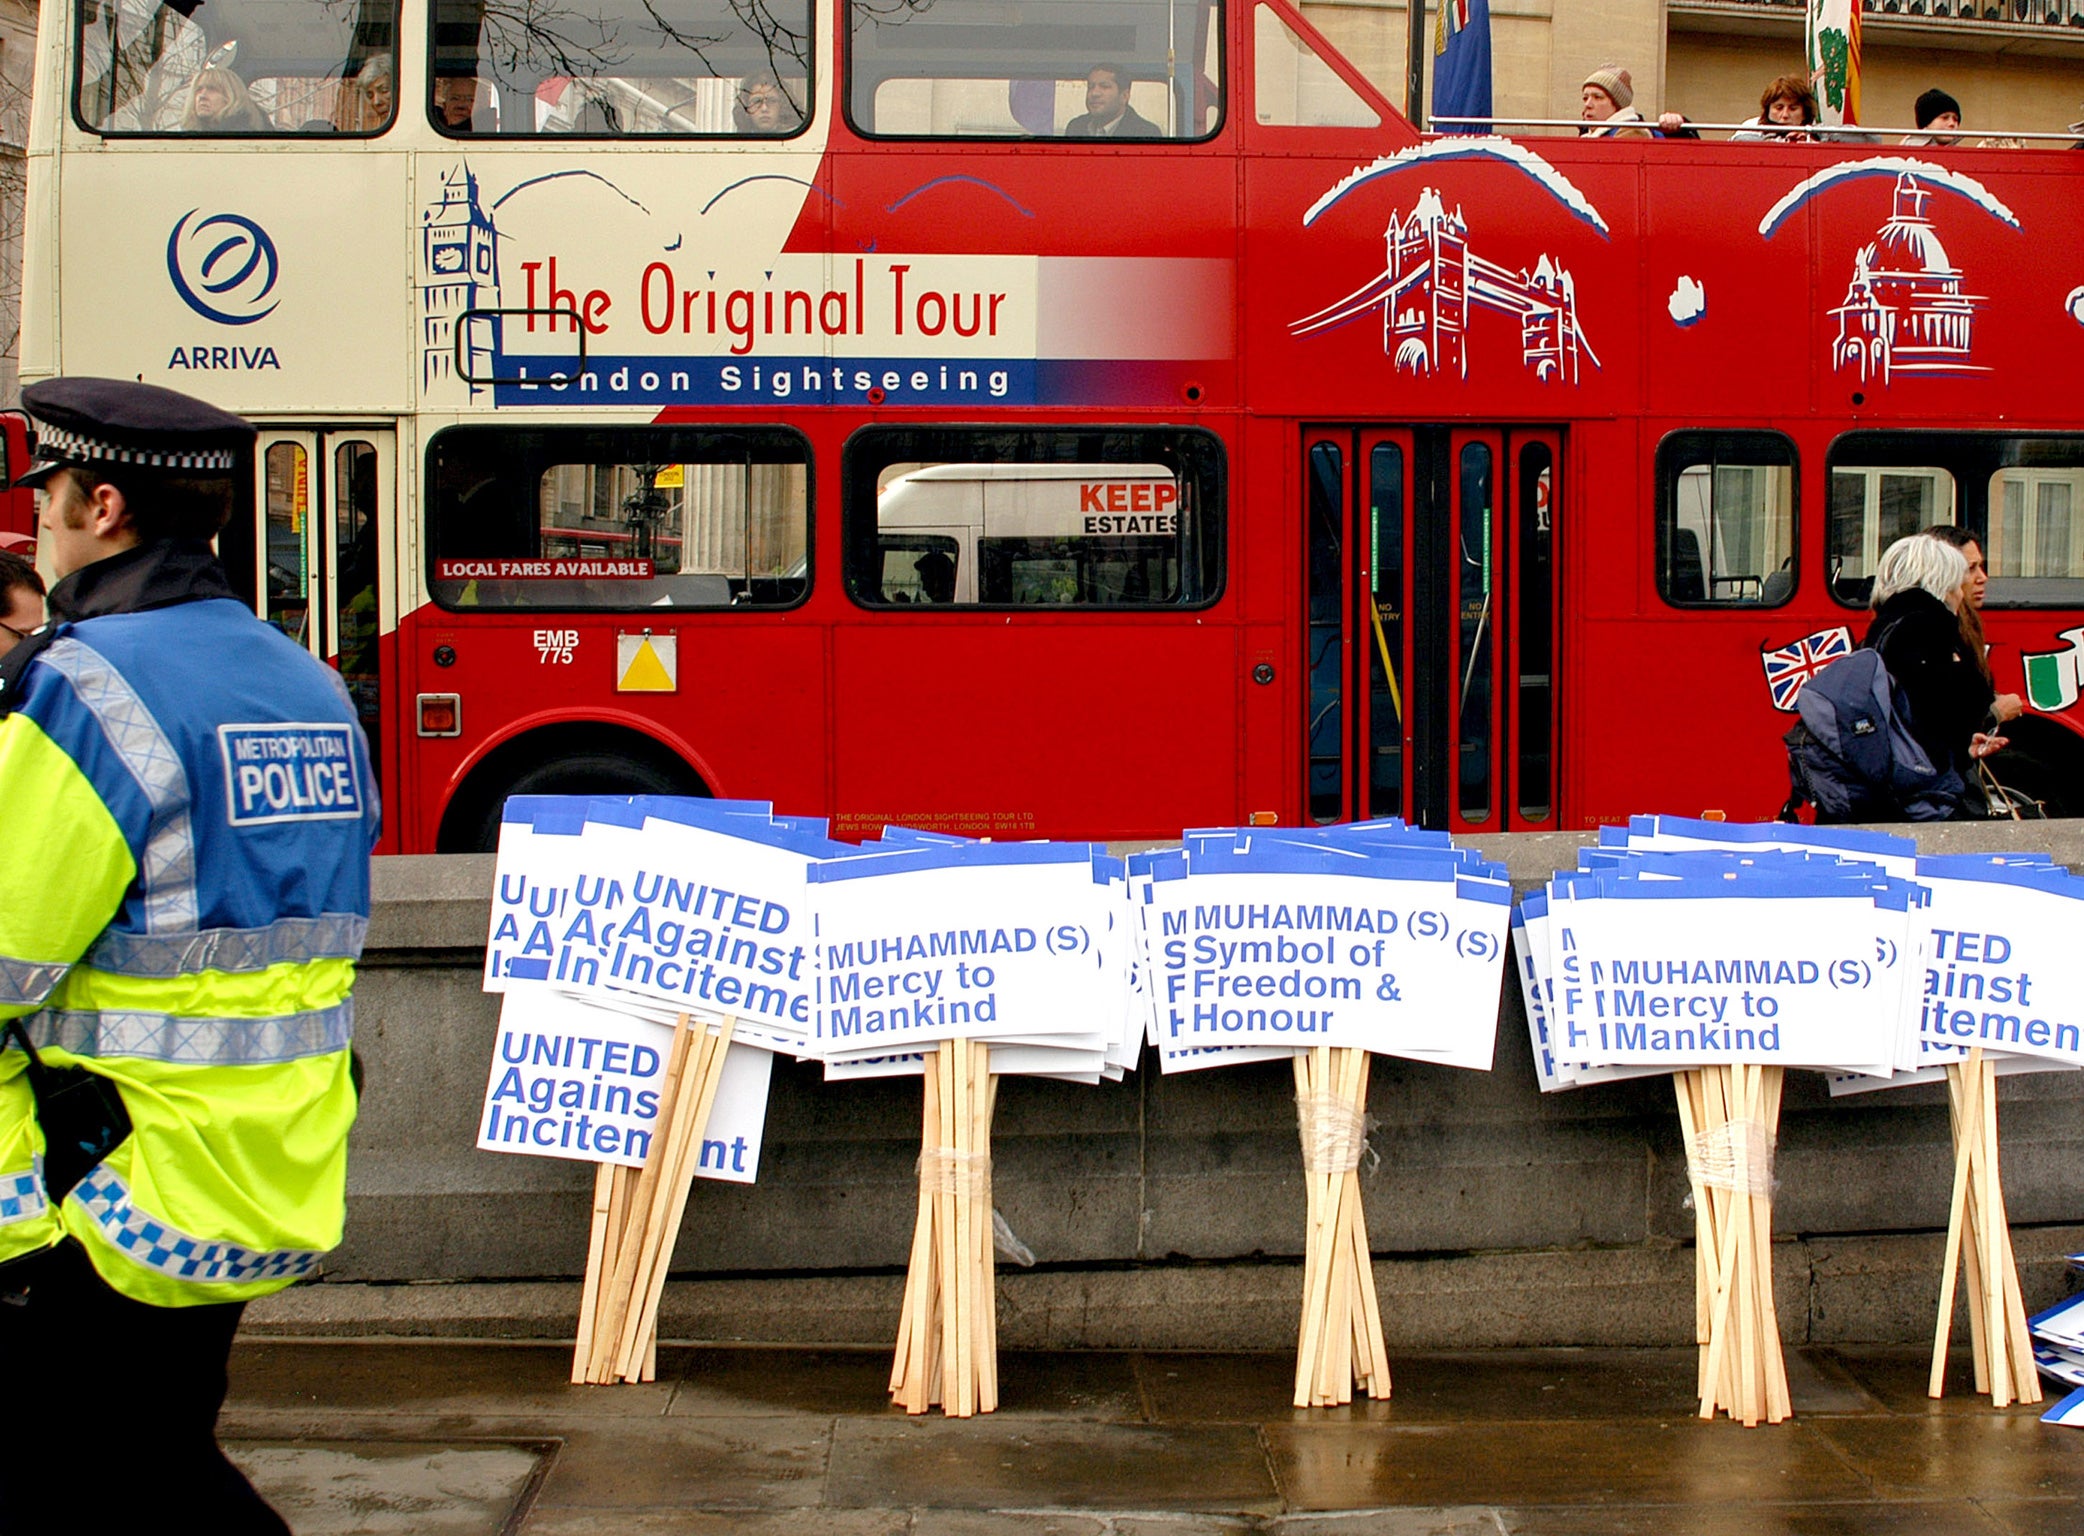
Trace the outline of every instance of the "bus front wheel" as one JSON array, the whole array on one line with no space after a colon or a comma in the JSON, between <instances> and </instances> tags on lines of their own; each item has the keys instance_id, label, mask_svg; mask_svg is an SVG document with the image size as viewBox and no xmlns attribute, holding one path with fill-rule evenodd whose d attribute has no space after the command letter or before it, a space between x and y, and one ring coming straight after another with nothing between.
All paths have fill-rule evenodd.
<instances>
[{"instance_id":1,"label":"bus front wheel","mask_svg":"<svg viewBox=\"0 0 2084 1536\"><path fill-rule=\"evenodd\" d=\"M505 799L515 795L662 795L708 797L710 792L692 770L662 747L643 738L603 743L599 731L589 731L587 742L534 740L510 745L489 757L454 798L440 826L436 852L450 853L495 851Z\"/></svg>"}]
</instances>

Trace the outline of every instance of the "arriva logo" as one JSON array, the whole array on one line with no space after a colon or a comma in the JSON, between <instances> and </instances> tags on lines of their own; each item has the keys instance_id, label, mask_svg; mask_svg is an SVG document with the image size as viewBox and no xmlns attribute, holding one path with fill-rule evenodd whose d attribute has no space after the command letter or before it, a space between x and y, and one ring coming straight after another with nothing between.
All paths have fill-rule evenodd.
<instances>
[{"instance_id":1,"label":"arriva logo","mask_svg":"<svg viewBox=\"0 0 2084 1536\"><path fill-rule=\"evenodd\" d=\"M281 301L271 298L279 277L279 259L272 239L254 220L224 212L196 220L198 209L192 209L173 226L166 251L170 280L185 303L201 316L225 325L247 325L267 317Z\"/></svg>"}]
</instances>

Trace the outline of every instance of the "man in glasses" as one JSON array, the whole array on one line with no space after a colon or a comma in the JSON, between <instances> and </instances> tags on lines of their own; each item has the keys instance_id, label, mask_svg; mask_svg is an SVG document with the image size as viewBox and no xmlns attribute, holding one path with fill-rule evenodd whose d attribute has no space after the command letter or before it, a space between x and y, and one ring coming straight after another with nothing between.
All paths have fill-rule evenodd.
<instances>
[{"instance_id":1,"label":"man in glasses","mask_svg":"<svg viewBox=\"0 0 2084 1536\"><path fill-rule=\"evenodd\" d=\"M44 585L33 565L21 555L12 551L0 550L0 658L4 656L44 622Z\"/></svg>"}]
</instances>

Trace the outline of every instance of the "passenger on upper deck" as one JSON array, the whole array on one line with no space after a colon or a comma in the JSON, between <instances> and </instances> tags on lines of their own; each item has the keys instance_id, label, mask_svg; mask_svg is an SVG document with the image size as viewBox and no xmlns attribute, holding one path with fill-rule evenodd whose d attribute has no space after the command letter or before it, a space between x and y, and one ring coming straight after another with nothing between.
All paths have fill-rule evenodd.
<instances>
[{"instance_id":1,"label":"passenger on upper deck","mask_svg":"<svg viewBox=\"0 0 2084 1536\"><path fill-rule=\"evenodd\" d=\"M1732 134L1732 141L1774 140L1781 142L1810 142L1813 136L1799 130L1819 121L1820 113L1815 95L1805 75L1786 74L1770 82L1760 96L1760 114L1747 121L1744 128Z\"/></svg>"},{"instance_id":2,"label":"passenger on upper deck","mask_svg":"<svg viewBox=\"0 0 2084 1536\"><path fill-rule=\"evenodd\" d=\"M211 64L199 71L191 86L188 104L182 120L182 131L192 133L248 133L269 131L273 125L253 100L245 83L227 66Z\"/></svg>"},{"instance_id":3,"label":"passenger on upper deck","mask_svg":"<svg viewBox=\"0 0 2084 1536\"><path fill-rule=\"evenodd\" d=\"M342 133L378 132L390 124L395 98L391 58L387 53L369 57L352 80L343 82L335 113L335 125Z\"/></svg>"},{"instance_id":4,"label":"passenger on upper deck","mask_svg":"<svg viewBox=\"0 0 2084 1536\"><path fill-rule=\"evenodd\" d=\"M1099 64L1088 71L1086 93L1086 113L1071 120L1063 131L1067 137L1153 138L1161 137L1159 128L1136 112L1129 102L1130 77L1124 68L1110 64Z\"/></svg>"},{"instance_id":5,"label":"passenger on upper deck","mask_svg":"<svg viewBox=\"0 0 2084 1536\"><path fill-rule=\"evenodd\" d=\"M1617 64L1607 63L1590 72L1581 86L1581 119L1588 125L1579 129L1581 137L1652 138L1650 126L1634 106L1631 72ZM1676 112L1661 113L1655 124L1659 134L1669 137L1698 138L1698 132L1687 126L1684 116Z\"/></svg>"},{"instance_id":6,"label":"passenger on upper deck","mask_svg":"<svg viewBox=\"0 0 2084 1536\"><path fill-rule=\"evenodd\" d=\"M1581 85L1581 118L1587 126L1579 128L1580 136L1591 138L1604 137L1646 138L1649 134L1640 114L1633 106L1632 77L1628 71L1616 64L1603 64L1590 73Z\"/></svg>"},{"instance_id":7,"label":"passenger on upper deck","mask_svg":"<svg viewBox=\"0 0 2084 1536\"><path fill-rule=\"evenodd\" d=\"M738 90L733 116L735 131L748 134L784 134L794 131L803 121L803 112L797 103L802 91L800 84L793 94L772 76L749 76L742 80Z\"/></svg>"},{"instance_id":8,"label":"passenger on upper deck","mask_svg":"<svg viewBox=\"0 0 2084 1536\"><path fill-rule=\"evenodd\" d=\"M1919 146L1942 147L1955 145L1960 141L1956 131L1962 126L1961 112L1958 102L1945 91L1935 87L1918 96L1914 105L1915 121L1920 133L1905 136L1901 141L1902 146Z\"/></svg>"},{"instance_id":9,"label":"passenger on upper deck","mask_svg":"<svg viewBox=\"0 0 2084 1536\"><path fill-rule=\"evenodd\" d=\"M479 82L475 75L437 75L433 82L433 109L436 126L450 133L465 133L491 131L492 124L480 121L478 112Z\"/></svg>"}]
</instances>

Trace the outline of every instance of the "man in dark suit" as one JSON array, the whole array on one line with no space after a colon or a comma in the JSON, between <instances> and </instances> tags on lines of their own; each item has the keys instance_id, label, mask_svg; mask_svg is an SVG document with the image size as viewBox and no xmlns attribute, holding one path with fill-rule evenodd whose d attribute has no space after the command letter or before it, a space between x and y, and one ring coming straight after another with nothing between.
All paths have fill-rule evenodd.
<instances>
[{"instance_id":1,"label":"man in dark suit","mask_svg":"<svg viewBox=\"0 0 2084 1536\"><path fill-rule=\"evenodd\" d=\"M1129 76L1118 65L1103 64L1092 67L1087 78L1086 113L1069 121L1064 134L1069 137L1155 138L1162 136L1157 126L1137 113L1129 103Z\"/></svg>"}]
</instances>

